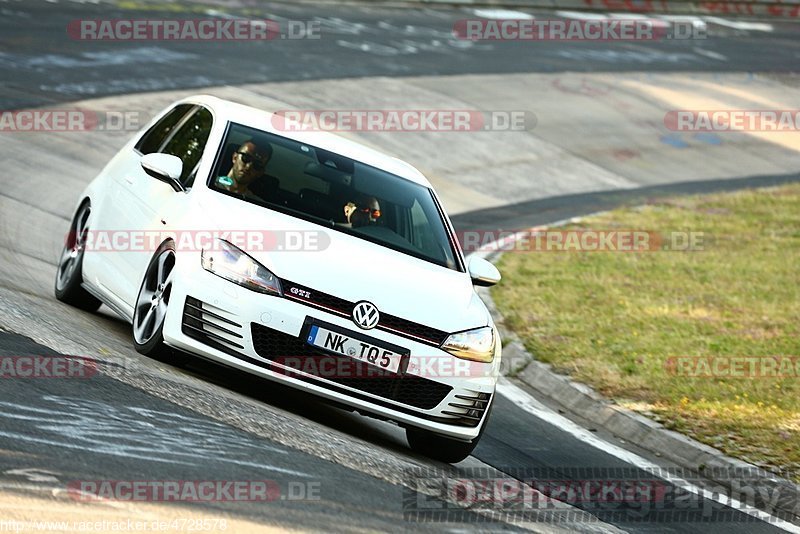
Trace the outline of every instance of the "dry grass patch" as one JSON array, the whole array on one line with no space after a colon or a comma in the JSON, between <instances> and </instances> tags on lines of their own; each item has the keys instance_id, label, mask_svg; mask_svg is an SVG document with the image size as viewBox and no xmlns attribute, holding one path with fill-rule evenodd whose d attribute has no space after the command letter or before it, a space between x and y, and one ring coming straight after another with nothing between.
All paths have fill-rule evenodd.
<instances>
[{"instance_id":1,"label":"dry grass patch","mask_svg":"<svg viewBox=\"0 0 800 534\"><path fill-rule=\"evenodd\" d=\"M800 357L800 185L654 202L642 207L613 211L561 229L643 229L664 235L674 231L704 232L704 250L629 253L611 252L508 252L499 263L505 279L492 293L508 324L520 336L530 353L621 403L659 419L664 424L740 458L771 469L789 471L792 477L800 481L800 375L767 378L687 377L670 369L670 361L682 357L710 358L761 357Z\"/></svg>"}]
</instances>

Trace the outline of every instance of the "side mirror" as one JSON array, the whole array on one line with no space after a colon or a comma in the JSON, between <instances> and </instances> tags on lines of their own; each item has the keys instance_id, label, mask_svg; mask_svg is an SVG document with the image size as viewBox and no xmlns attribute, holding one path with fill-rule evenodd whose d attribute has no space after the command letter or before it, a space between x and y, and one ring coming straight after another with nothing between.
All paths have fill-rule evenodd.
<instances>
[{"instance_id":1,"label":"side mirror","mask_svg":"<svg viewBox=\"0 0 800 534\"><path fill-rule=\"evenodd\" d=\"M468 263L468 271L474 285L486 287L496 285L501 279L501 275L497 268L490 262L478 256L473 256Z\"/></svg>"},{"instance_id":2,"label":"side mirror","mask_svg":"<svg viewBox=\"0 0 800 534\"><path fill-rule=\"evenodd\" d=\"M185 191L180 182L183 164L180 158L172 155L160 153L152 153L142 156L140 162L143 170L149 175L156 179L167 183L176 191Z\"/></svg>"}]
</instances>

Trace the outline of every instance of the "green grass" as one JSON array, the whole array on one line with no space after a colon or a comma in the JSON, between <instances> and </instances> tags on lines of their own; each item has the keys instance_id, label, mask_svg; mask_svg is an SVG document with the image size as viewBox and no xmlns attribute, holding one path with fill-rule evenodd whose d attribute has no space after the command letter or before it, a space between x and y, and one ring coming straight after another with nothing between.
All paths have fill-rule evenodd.
<instances>
[{"instance_id":1,"label":"green grass","mask_svg":"<svg viewBox=\"0 0 800 534\"><path fill-rule=\"evenodd\" d=\"M674 231L703 231L705 238L703 250L629 253L611 252L506 252L498 265L505 279L491 293L510 326L534 356L624 405L731 455L800 480L800 375L777 378L691 378L668 372L668 359L677 357L800 356L800 185L658 201L636 209L623 209L588 218L562 229L642 229L664 234Z\"/></svg>"}]
</instances>

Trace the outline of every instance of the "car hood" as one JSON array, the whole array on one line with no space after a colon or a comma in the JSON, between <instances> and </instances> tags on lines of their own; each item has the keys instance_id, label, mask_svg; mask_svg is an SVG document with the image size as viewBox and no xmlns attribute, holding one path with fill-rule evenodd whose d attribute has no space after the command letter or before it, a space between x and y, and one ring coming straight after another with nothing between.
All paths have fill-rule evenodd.
<instances>
[{"instance_id":1,"label":"car hood","mask_svg":"<svg viewBox=\"0 0 800 534\"><path fill-rule=\"evenodd\" d=\"M202 201L203 214L212 214L211 221L219 232L232 231L264 235L265 247L240 247L280 278L355 303L364 299L372 303L382 312L451 333L489 324L490 318L487 309L475 292L468 274L439 266L354 236L224 195L213 193ZM220 217L220 213L231 213L231 217Z\"/></svg>"}]
</instances>

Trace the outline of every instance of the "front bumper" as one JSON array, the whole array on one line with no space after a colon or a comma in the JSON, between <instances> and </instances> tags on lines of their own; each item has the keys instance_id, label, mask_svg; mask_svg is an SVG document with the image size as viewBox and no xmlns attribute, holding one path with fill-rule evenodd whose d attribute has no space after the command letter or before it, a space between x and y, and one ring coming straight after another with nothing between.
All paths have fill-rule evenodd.
<instances>
[{"instance_id":1,"label":"front bumper","mask_svg":"<svg viewBox=\"0 0 800 534\"><path fill-rule=\"evenodd\" d=\"M410 363L402 375L343 375L337 372L325 372L322 366L313 364L333 358L348 358L324 353L307 345L303 337L309 321L321 321L347 331L358 331L357 327L348 319L289 299L257 293L236 285L202 269L199 262L185 256L177 263L163 335L168 345L310 393L368 414L395 421L402 426L414 426L456 439L470 441L478 436L493 398L500 362L499 342L494 361L490 364L460 360L436 347L391 332L372 330L366 333L377 341L408 349ZM299 359L313 365L296 365Z\"/></svg>"}]
</instances>

